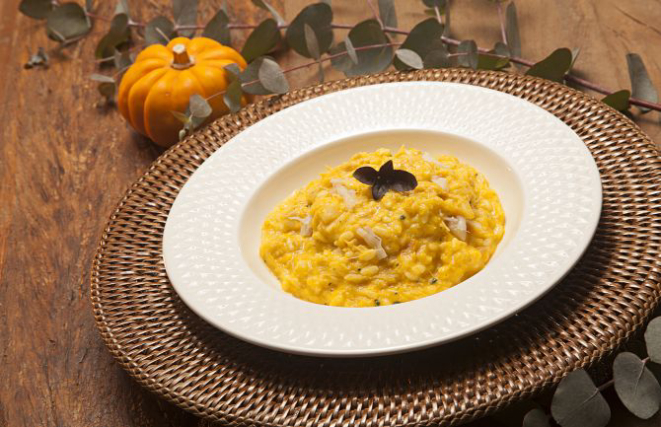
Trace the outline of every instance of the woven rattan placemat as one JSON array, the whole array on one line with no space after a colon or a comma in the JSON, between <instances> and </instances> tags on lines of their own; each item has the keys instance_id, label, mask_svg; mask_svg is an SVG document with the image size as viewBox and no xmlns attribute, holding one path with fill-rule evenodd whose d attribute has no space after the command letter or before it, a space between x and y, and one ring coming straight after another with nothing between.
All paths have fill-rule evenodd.
<instances>
[{"instance_id":1,"label":"woven rattan placemat","mask_svg":"<svg viewBox=\"0 0 661 427\"><path fill-rule=\"evenodd\" d=\"M630 120L591 97L564 86L539 79L504 73L448 69L374 75L326 83L253 104L236 115L224 117L163 154L132 187L111 217L100 243L92 271L91 298L98 327L112 354L140 384L189 411L234 425L297 426L388 426L462 423L482 416L554 384L569 371L590 364L608 354L642 325L656 306L661 292L659 277L659 245L661 241L661 165L656 147ZM509 93L539 105L564 121L583 139L597 161L603 184L603 212L596 235L586 254L568 276L538 303L501 324L461 341L410 354L364 359L325 359L289 355L256 347L221 333L193 314L176 295L167 277L162 260L162 235L169 209L185 181L205 159L237 133L265 117L294 104L330 92L363 85L414 80L447 81L477 85Z\"/></svg>"}]
</instances>

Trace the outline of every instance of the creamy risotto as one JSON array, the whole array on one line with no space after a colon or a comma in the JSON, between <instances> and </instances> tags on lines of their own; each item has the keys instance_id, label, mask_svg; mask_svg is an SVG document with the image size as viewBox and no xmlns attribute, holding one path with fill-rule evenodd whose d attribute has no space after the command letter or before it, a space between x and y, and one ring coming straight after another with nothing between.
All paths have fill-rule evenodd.
<instances>
[{"instance_id":1,"label":"creamy risotto","mask_svg":"<svg viewBox=\"0 0 661 427\"><path fill-rule=\"evenodd\" d=\"M262 230L261 257L279 280L283 289L297 297L315 303L337 306L364 307L402 303L434 294L454 286L480 271L490 259L503 236L505 217L497 195L483 176L473 168L449 156L435 157L417 150L402 148L394 154L386 149L357 154L344 164L329 169L319 177L281 202L267 217Z\"/></svg>"}]
</instances>

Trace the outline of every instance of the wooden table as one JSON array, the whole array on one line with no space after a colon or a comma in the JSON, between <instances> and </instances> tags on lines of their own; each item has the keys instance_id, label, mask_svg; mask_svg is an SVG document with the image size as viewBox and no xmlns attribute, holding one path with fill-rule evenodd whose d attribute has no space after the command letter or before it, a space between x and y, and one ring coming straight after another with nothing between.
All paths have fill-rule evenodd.
<instances>
[{"instance_id":1,"label":"wooden table","mask_svg":"<svg viewBox=\"0 0 661 427\"><path fill-rule=\"evenodd\" d=\"M97 333L89 301L89 272L96 245L109 215L129 185L140 176L161 151L129 129L116 110L103 106L89 75L97 70L93 54L98 39L107 31L108 22L97 21L91 36L55 54L55 44L46 38L43 24L18 14L18 0L3 0L0 4L0 115L3 119L0 142L0 404L0 426L197 426L210 425L141 389L112 359ZM653 80L661 86L661 2L649 0L618 1L614 0L518 0L524 58L539 60L558 47L582 48L576 67L581 75L612 89L629 88L625 52L641 53ZM480 45L491 46L500 36L496 7L486 0L454 0L452 7L452 35L458 38L474 38ZM335 23L355 23L371 15L366 2L334 0ZM170 14L167 0L132 1L133 18L144 21L159 14ZM423 18L421 1L397 0L399 27L407 29ZM228 2L234 22L257 23L266 16L245 0ZM50 69L23 70L23 65L39 45L47 48L52 57ZM661 415L646 423L632 418L617 404L611 393L615 413L611 425L650 426L661 423ZM290 20L309 0L272 0L273 4ZM657 112L636 120L654 140L661 133ZM315 83L316 73L313 68L288 75L293 87ZM201 0L201 17L206 20L222 1ZM111 16L115 2L99 2L98 15ZM281 59L285 67L307 61L299 56L289 55ZM242 43L246 34L236 30L235 39ZM479 422L473 425L498 425L492 420ZM328 77L341 77L332 71Z\"/></svg>"}]
</instances>

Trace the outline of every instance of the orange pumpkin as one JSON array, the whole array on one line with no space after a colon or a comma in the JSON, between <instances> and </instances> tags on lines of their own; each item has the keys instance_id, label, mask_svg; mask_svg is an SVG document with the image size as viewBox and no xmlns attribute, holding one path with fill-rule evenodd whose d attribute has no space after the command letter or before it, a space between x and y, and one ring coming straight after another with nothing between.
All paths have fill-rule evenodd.
<instances>
[{"instance_id":1,"label":"orange pumpkin","mask_svg":"<svg viewBox=\"0 0 661 427\"><path fill-rule=\"evenodd\" d=\"M119 111L135 130L147 136L159 145L169 147L178 141L178 134L184 125L171 113L175 111L185 113L191 95L198 94L207 99L213 111L207 122L229 112L229 108L224 103L222 94L230 83L227 73L222 67L235 62L242 71L247 65L244 59L238 52L211 39L202 37L192 39L178 37L173 39L165 46L156 44L148 47L141 52L123 77L119 88L118 99ZM244 106L250 100L244 95L241 102Z\"/></svg>"}]
</instances>

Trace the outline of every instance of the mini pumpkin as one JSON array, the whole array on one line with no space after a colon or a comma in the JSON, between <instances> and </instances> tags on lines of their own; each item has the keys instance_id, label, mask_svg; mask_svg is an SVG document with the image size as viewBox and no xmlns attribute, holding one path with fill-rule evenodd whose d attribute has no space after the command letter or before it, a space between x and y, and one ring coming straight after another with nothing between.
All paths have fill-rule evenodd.
<instances>
[{"instance_id":1,"label":"mini pumpkin","mask_svg":"<svg viewBox=\"0 0 661 427\"><path fill-rule=\"evenodd\" d=\"M229 109L224 103L222 94L230 83L224 67L235 62L242 71L247 65L245 60L238 52L211 39L203 37L190 39L182 37L173 38L166 46L156 44L148 47L141 52L123 77L119 88L118 99L119 111L135 130L147 136L159 145L166 147L173 145L178 139L178 134L184 125L171 113L175 111L185 113L191 95L198 94L207 99L213 111L207 122L227 113ZM242 99L243 106L250 101L245 95Z\"/></svg>"}]
</instances>

